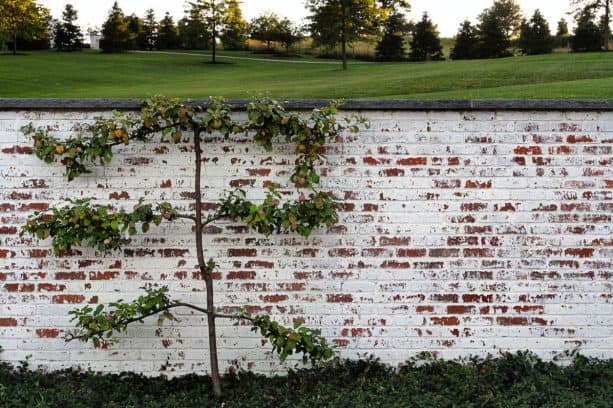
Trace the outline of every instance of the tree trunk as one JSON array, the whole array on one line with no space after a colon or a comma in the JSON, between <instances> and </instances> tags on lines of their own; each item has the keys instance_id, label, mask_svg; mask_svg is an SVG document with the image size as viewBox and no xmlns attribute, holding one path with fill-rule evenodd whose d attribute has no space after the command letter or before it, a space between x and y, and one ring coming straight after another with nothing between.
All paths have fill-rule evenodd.
<instances>
[{"instance_id":1,"label":"tree trunk","mask_svg":"<svg viewBox=\"0 0 613 408\"><path fill-rule=\"evenodd\" d=\"M16 55L17 53L17 32L14 32L13 39L13 55Z\"/></svg>"},{"instance_id":2,"label":"tree trunk","mask_svg":"<svg viewBox=\"0 0 613 408\"><path fill-rule=\"evenodd\" d=\"M347 58L346 47L347 43L346 26L346 11L345 2L341 0L341 29L342 57L342 69L347 71Z\"/></svg>"},{"instance_id":3,"label":"tree trunk","mask_svg":"<svg viewBox=\"0 0 613 408\"><path fill-rule=\"evenodd\" d=\"M202 153L200 139L201 130L197 127L194 131L194 143L196 164L195 177L196 213L196 225L195 229L197 256L199 269L206 286L206 300L208 313L207 317L208 325L208 334L211 372L213 393L218 399L222 395L220 375L218 361L216 338L215 311L212 271L207 265L204 258L202 224L202 207L201 184L202 160Z\"/></svg>"},{"instance_id":4,"label":"tree trunk","mask_svg":"<svg viewBox=\"0 0 613 408\"><path fill-rule=\"evenodd\" d=\"M605 24L603 36L604 48L605 51L609 51L610 47L609 48L610 30L610 18L611 20L610 12L611 14L610 5L610 0L606 0L605 3L605 12L604 16L605 20Z\"/></svg>"},{"instance_id":5,"label":"tree trunk","mask_svg":"<svg viewBox=\"0 0 613 408\"><path fill-rule=\"evenodd\" d=\"M212 63L215 64L216 62L216 24L213 18L212 40Z\"/></svg>"}]
</instances>

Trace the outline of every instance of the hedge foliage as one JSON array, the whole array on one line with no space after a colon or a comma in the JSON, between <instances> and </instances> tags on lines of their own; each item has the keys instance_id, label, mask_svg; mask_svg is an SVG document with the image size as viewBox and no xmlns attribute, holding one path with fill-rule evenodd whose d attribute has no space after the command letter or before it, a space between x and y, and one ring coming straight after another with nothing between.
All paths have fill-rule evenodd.
<instances>
[{"instance_id":1,"label":"hedge foliage","mask_svg":"<svg viewBox=\"0 0 613 408\"><path fill-rule=\"evenodd\" d=\"M438 360L426 355L410 360L400 369L393 369L370 357L356 361L337 359L321 367L291 371L287 375L270 378L242 371L226 374L223 379L225 394L223 400L215 400L212 395L210 377L191 375L170 380L163 377L149 378L134 374L104 375L88 372L64 371L49 373L28 369L27 364L14 368L6 363L0 363L0 406L8 408L19 407L113 408L268 407L557 407L611 407L613 391L613 360L599 360L575 354L568 356L567 364L544 362L529 352L506 354L496 358L481 359L476 357L453 361Z\"/></svg>"}]
</instances>

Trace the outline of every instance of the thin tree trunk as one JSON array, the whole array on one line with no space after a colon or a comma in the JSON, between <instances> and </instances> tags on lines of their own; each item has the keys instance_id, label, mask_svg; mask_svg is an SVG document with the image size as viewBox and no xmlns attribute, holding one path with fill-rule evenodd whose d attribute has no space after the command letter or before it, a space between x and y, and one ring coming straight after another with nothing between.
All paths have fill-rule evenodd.
<instances>
[{"instance_id":1,"label":"thin tree trunk","mask_svg":"<svg viewBox=\"0 0 613 408\"><path fill-rule=\"evenodd\" d=\"M199 269L205 282L206 288L206 294L208 329L208 334L211 372L213 392L216 397L221 397L222 393L217 351L214 298L213 283L212 275L213 271L207 265L204 258L202 224L202 204L201 187L202 155L200 137L201 130L197 127L194 131L194 143L196 160L195 181L196 209L196 225L195 229L197 254Z\"/></svg>"},{"instance_id":2,"label":"thin tree trunk","mask_svg":"<svg viewBox=\"0 0 613 408\"><path fill-rule=\"evenodd\" d=\"M609 51L610 47L609 48L610 30L610 0L606 0L605 3L605 13L604 17L605 21L604 34L603 32L604 42L604 49L605 51Z\"/></svg>"},{"instance_id":3,"label":"thin tree trunk","mask_svg":"<svg viewBox=\"0 0 613 408\"><path fill-rule=\"evenodd\" d=\"M341 28L342 58L342 69L347 71L347 58L346 47L347 43L346 26L346 11L345 2L341 0Z\"/></svg>"},{"instance_id":4,"label":"thin tree trunk","mask_svg":"<svg viewBox=\"0 0 613 408\"><path fill-rule=\"evenodd\" d=\"M214 20L213 21L212 40L212 63L215 64L216 62L216 24Z\"/></svg>"},{"instance_id":5,"label":"thin tree trunk","mask_svg":"<svg viewBox=\"0 0 613 408\"><path fill-rule=\"evenodd\" d=\"M17 53L17 32L14 32L13 39L13 55L16 55Z\"/></svg>"}]
</instances>

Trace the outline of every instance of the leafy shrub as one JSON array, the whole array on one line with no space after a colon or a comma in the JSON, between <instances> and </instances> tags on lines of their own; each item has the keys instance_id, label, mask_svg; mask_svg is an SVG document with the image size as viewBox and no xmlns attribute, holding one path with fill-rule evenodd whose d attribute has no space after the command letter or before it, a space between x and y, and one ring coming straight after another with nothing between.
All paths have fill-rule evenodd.
<instances>
[{"instance_id":1,"label":"leafy shrub","mask_svg":"<svg viewBox=\"0 0 613 408\"><path fill-rule=\"evenodd\" d=\"M613 388L613 360L600 360L574 354L569 355L571 365L561 365L543 361L529 351L515 354L504 354L497 358L485 358L471 357L453 361L444 361L425 354L409 360L398 371L371 357L355 361L337 359L319 368L294 370L283 376L268 377L241 371L226 374L223 378L225 393L224 400L214 400L209 377L190 375L169 380L163 377L149 378L135 374L102 375L89 372L61 371L50 373L29 370L26 364L15 368L6 363L0 363L0 406L10 408L32 407L105 408L141 407L145 408L178 407L335 407L609 407Z\"/></svg>"}]
</instances>

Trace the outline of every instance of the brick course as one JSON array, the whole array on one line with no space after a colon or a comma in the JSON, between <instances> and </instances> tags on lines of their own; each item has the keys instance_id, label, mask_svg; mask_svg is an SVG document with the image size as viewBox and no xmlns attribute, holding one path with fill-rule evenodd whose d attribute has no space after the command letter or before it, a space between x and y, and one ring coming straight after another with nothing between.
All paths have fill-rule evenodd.
<instances>
[{"instance_id":1,"label":"brick course","mask_svg":"<svg viewBox=\"0 0 613 408\"><path fill-rule=\"evenodd\" d=\"M425 349L447 358L463 355L495 353L501 350L531 349L546 358L576 346L589 355L613 357L612 275L613 271L613 111L500 111L368 111L372 127L358 135L340 136L329 145L322 185L346 200L339 225L305 239L289 235L264 237L246 232L242 225L223 222L206 230L206 256L216 258L221 266L216 281L219 305L231 310L248 303L254 312L268 312L287 324L299 319L322 330L344 357L356 357L358 353L372 353L394 365ZM193 209L192 146L153 143L117 149L113 163L69 184L61 166L49 166L28 155L29 143L18 129L25 123L47 127L66 137L77 124L110 112L76 111L0 111L0 342L3 360L18 361L31 354L33 364L53 368L76 366L111 372L131 370L148 374L202 372L207 371L206 319L181 310L180 321L159 328L154 318L131 328L118 345L101 351L79 343L64 344L59 330L71 328L67 311L74 307L132 298L145 283L168 285L176 298L202 304L204 285L197 275L191 224L180 222L137 235L123 251L105 254L81 247L61 257L52 257L48 243L19 237L19 229L29 214L56 205L64 198L88 197L117 208L132 208L140 196L150 200L168 200L187 211ZM280 144L271 155L239 136L230 142L210 137L205 148L204 209L210 212L222 191L241 186L257 199L271 182L286 182L291 158L288 147ZM221 367L228 367L236 359L245 367L268 374L278 367L262 340L247 327L220 321L219 335Z\"/></svg>"}]
</instances>

